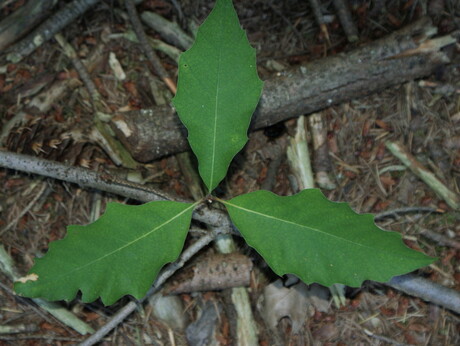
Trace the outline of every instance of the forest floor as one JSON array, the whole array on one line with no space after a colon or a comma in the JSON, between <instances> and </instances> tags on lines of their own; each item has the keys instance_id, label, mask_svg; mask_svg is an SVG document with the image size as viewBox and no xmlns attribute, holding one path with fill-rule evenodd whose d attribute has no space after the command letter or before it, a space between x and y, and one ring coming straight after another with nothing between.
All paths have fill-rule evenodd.
<instances>
[{"instance_id":1,"label":"forest floor","mask_svg":"<svg viewBox=\"0 0 460 346\"><path fill-rule=\"evenodd\" d=\"M378 226L402 233L406 244L438 259L433 265L419 270L417 274L453 289L460 290L460 214L451 208L427 185L409 170L385 148L385 140L399 141L452 191L460 194L460 68L457 45L453 50L452 62L424 80L411 82L322 110L320 114L327 129L330 166L329 176L336 187L322 191L330 200L348 202L356 212L376 214L401 208L416 207L411 213L379 220ZM305 315L293 313L271 329L261 306L265 287L276 278L252 249L238 241L239 251L253 260L254 266L248 290L259 334L259 344L370 345L460 345L460 316L448 310L380 284L367 282L360 288L345 288L345 302L338 305L326 296L321 308L315 306ZM359 33L359 43L348 43L331 1L324 2L323 9L328 19L329 44L321 32L306 1L294 0L282 1L240 0L234 2L242 25L257 53L259 73L262 79L296 65L344 52L382 37L429 13L442 35L460 29L460 5L455 1L349 1ZM109 201L135 203L130 200L63 182L0 168L0 242L12 257L17 271L22 275L30 269L36 256L46 252L49 242L64 237L67 224L88 224L95 213L100 215ZM11 130L6 146L8 150L55 160L96 170L123 173L91 135L92 112L85 87L81 83L45 113L26 116L26 123ZM286 151L299 119L295 118L278 125L251 133L249 142L232 164L229 175L219 188L220 195L230 197L265 187L280 195L292 195L296 190ZM108 108L114 111L147 108L156 104L150 92L151 78L139 45L122 38L111 38L104 43L104 57L90 74ZM54 79L79 78L57 43L51 40L19 63L7 63L5 56L0 56L0 126L5 125L35 94L26 92L43 83L45 90ZM22 345L73 344L86 338L12 292L12 281L0 272L0 327L17 326L16 333L5 334L0 330L0 344ZM103 1L61 32L77 51L79 58L84 59L111 33L123 33L131 29L124 8L111 1ZM157 345L186 344L186 332L154 317L152 305L144 304L104 339L103 344L128 345ZM178 296L185 327L198 320L210 301L218 316L210 344L236 344L235 325L228 289L215 291L182 293ZM149 10L177 23L187 31L192 23L199 24L211 10L213 2L200 0L190 1L145 0L138 7L139 12ZM142 165L141 170L150 186L190 199L191 193L175 155ZM66 305L70 310L97 330L131 298L126 297L107 308L98 301L86 305L76 300ZM61 140L65 134L80 133L59 154L42 144L54 138ZM124 81L118 81L108 63L109 52L116 54L127 76ZM169 57L159 52L163 66L175 80L178 65ZM23 5L24 1L14 1L0 10L0 19L5 17ZM172 96L158 78L156 86L167 99ZM214 254L211 246L198 254L194 261ZM147 29L147 35L163 40L155 31ZM297 334L292 333L293 324L303 326ZM427 207L437 212L420 212Z\"/></svg>"}]
</instances>

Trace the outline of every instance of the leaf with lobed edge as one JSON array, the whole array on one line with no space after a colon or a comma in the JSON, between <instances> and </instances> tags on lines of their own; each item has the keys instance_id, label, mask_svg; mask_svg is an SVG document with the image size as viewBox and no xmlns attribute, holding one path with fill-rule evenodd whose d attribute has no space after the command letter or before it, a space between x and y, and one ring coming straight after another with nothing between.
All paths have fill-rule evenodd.
<instances>
[{"instance_id":1,"label":"leaf with lobed edge","mask_svg":"<svg viewBox=\"0 0 460 346\"><path fill-rule=\"evenodd\" d=\"M142 298L151 286L159 271L167 263L176 260L182 250L191 220L194 204L165 201L156 201L137 206L109 203L106 212L94 223L84 226L73 225L68 227L66 238L51 243L48 252L43 258L39 258L26 277L19 279L15 284L15 289L18 294L33 298L39 297L49 300L72 300L80 289L83 302L90 302L100 297L104 305L111 305L121 297L129 294L138 299Z\"/></svg>"},{"instance_id":2,"label":"leaf with lobed edge","mask_svg":"<svg viewBox=\"0 0 460 346\"><path fill-rule=\"evenodd\" d=\"M189 143L198 160L200 174L210 193L225 176L232 159L243 147L247 141L247 132L251 118L262 92L262 82L257 75L255 51L249 44L246 34L241 28L231 0L218 0L212 12L200 27L195 42L191 48L181 55L179 63L178 88L173 103L181 120L187 129Z\"/></svg>"},{"instance_id":3,"label":"leaf with lobed edge","mask_svg":"<svg viewBox=\"0 0 460 346\"><path fill-rule=\"evenodd\" d=\"M234 198L229 201L220 201L225 204L232 220L248 244L257 250L278 275L294 274L308 284L315 282L327 286L338 283L356 287L360 286L364 280L371 280L385 282L397 275L401 275L432 263L435 259L405 246L399 233L382 230L376 226L371 214L357 214L345 203L330 202L318 189L309 189L292 196L279 196L267 191L257 191Z\"/></svg>"}]
</instances>

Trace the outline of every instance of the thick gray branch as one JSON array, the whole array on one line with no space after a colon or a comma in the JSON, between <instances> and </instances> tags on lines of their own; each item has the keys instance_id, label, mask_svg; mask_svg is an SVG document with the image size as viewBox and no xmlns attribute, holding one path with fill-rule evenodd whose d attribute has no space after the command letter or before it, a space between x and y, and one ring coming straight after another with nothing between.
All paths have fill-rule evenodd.
<instances>
[{"instance_id":1,"label":"thick gray branch","mask_svg":"<svg viewBox=\"0 0 460 346\"><path fill-rule=\"evenodd\" d=\"M7 46L25 34L46 16L51 8L57 4L57 0L42 0L40 1L30 1L0 22L0 52L4 50Z\"/></svg>"},{"instance_id":2,"label":"thick gray branch","mask_svg":"<svg viewBox=\"0 0 460 346\"><path fill-rule=\"evenodd\" d=\"M418 297L428 302L433 303L460 314L460 292L443 286L429 280L410 274L393 277L387 284L392 287L405 293L412 296Z\"/></svg>"},{"instance_id":3,"label":"thick gray branch","mask_svg":"<svg viewBox=\"0 0 460 346\"><path fill-rule=\"evenodd\" d=\"M450 60L438 49L443 45L430 44L429 38L437 32L429 20L425 18L380 40L348 53L326 58L276 75L265 82L263 94L252 121L251 130L259 129L296 116L317 111L326 107L359 97L396 85L431 74L435 69ZM134 158L142 162L150 161L166 155L188 150L185 130L170 105L137 111L117 114L112 120L112 126L118 137L128 149ZM456 41L448 36L442 44L449 44ZM424 49L417 51L423 43Z\"/></svg>"}]
</instances>

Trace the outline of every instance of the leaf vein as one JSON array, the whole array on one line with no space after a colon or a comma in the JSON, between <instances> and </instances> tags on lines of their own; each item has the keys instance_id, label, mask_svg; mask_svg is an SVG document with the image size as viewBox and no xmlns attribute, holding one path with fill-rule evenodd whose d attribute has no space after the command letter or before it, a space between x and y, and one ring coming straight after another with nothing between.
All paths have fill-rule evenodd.
<instances>
[{"instance_id":1,"label":"leaf vein","mask_svg":"<svg viewBox=\"0 0 460 346\"><path fill-rule=\"evenodd\" d=\"M176 215L150 231L118 248L92 261L63 274L57 278L56 276L56 281L66 276L73 274L73 273L84 269L98 262L103 260L108 257L120 251L149 236L169 223L174 221L176 219L181 216L195 206L199 202L196 202Z\"/></svg>"},{"instance_id":2,"label":"leaf vein","mask_svg":"<svg viewBox=\"0 0 460 346\"><path fill-rule=\"evenodd\" d=\"M358 246L364 247L375 251L375 249L370 246L352 241L348 239L344 238L322 231L319 229L307 226L288 220L266 214L249 209L230 203L225 200L225 204L229 205L238 209L257 215L282 222L293 225L319 233L330 237L335 238L340 241L344 241L352 244Z\"/></svg>"}]
</instances>

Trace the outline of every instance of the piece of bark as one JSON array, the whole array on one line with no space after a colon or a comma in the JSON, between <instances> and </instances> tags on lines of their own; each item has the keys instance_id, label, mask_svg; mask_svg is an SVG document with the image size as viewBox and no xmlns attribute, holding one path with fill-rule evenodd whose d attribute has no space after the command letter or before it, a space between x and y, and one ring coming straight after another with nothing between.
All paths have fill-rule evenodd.
<instances>
[{"instance_id":1,"label":"piece of bark","mask_svg":"<svg viewBox=\"0 0 460 346\"><path fill-rule=\"evenodd\" d=\"M2 51L10 44L21 37L48 15L49 10L57 3L57 0L43 0L41 1L30 1L0 22L0 51Z\"/></svg>"},{"instance_id":2,"label":"piece of bark","mask_svg":"<svg viewBox=\"0 0 460 346\"><path fill-rule=\"evenodd\" d=\"M290 143L287 149L287 155L288 161L291 171L295 177L297 182L297 190L311 189L314 188L315 183L314 182L313 173L311 164L310 153L308 146L305 120L305 116L301 116L297 122L296 132L295 136L290 138ZM299 191L292 191L296 193Z\"/></svg>"},{"instance_id":3,"label":"piece of bark","mask_svg":"<svg viewBox=\"0 0 460 346\"><path fill-rule=\"evenodd\" d=\"M309 125L311 132L314 152L313 157L313 166L315 174L316 182L321 188L331 190L335 188L336 186L329 176L329 174L332 170L332 165L330 159L327 137L327 129L322 117L321 113L313 113L309 118Z\"/></svg>"},{"instance_id":4,"label":"piece of bark","mask_svg":"<svg viewBox=\"0 0 460 346\"><path fill-rule=\"evenodd\" d=\"M310 63L276 75L265 82L263 94L252 120L250 130L256 130L299 115L311 113L338 103L367 95L380 90L431 74L441 65L449 62L448 56L438 50L403 56L404 51L413 51L437 32L428 18L424 18L384 38L345 54L341 54ZM137 161L146 162L171 154L188 150L188 146L185 136L186 132L170 105L151 109L117 114L112 121L112 126L118 137ZM453 38L444 42L456 42Z\"/></svg>"},{"instance_id":5,"label":"piece of bark","mask_svg":"<svg viewBox=\"0 0 460 346\"><path fill-rule=\"evenodd\" d=\"M217 254L204 258L192 266L183 270L165 290L165 294L177 294L201 291L220 290L228 288L249 286L250 280L250 275L252 268L252 263L250 259L242 254L238 253L232 253L230 254Z\"/></svg>"}]
</instances>

